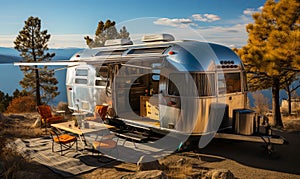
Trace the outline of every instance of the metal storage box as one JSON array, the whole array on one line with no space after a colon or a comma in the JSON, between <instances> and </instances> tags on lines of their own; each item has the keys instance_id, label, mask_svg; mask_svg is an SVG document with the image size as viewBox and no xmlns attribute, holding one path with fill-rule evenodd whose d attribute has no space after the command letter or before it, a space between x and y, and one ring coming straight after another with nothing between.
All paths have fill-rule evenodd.
<instances>
[{"instance_id":1,"label":"metal storage box","mask_svg":"<svg viewBox=\"0 0 300 179\"><path fill-rule=\"evenodd\" d=\"M234 133L238 134L247 135L253 135L255 126L255 111L247 109L235 109L237 110L233 110L233 127Z\"/></svg>"}]
</instances>

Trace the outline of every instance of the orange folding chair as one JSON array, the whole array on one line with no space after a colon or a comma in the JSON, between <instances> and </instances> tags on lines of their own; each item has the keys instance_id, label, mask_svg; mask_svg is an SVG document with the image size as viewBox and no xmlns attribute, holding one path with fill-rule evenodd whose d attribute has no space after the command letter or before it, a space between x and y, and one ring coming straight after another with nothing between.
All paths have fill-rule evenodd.
<instances>
[{"instance_id":1,"label":"orange folding chair","mask_svg":"<svg viewBox=\"0 0 300 179\"><path fill-rule=\"evenodd\" d=\"M60 135L54 130L50 129L50 133L52 140L52 152L54 152L54 143L60 144L61 151L60 149L61 155L63 154L62 151L63 153L63 148L64 146L65 150L67 150L71 148L75 143L76 145L76 151L78 151L78 147L77 138L74 136L67 134L60 134Z\"/></svg>"},{"instance_id":2,"label":"orange folding chair","mask_svg":"<svg viewBox=\"0 0 300 179\"><path fill-rule=\"evenodd\" d=\"M96 120L98 115L99 117L100 115L101 120L104 121L105 121L107 113L108 107L109 106L101 105L96 105L95 108L95 116L94 116Z\"/></svg>"},{"instance_id":3,"label":"orange folding chair","mask_svg":"<svg viewBox=\"0 0 300 179\"><path fill-rule=\"evenodd\" d=\"M44 123L44 126L47 134L47 125L61 121L63 118L63 116L53 116L52 114L51 107L48 105L41 105L37 107L37 110L38 112L41 116L41 127L42 127Z\"/></svg>"}]
</instances>

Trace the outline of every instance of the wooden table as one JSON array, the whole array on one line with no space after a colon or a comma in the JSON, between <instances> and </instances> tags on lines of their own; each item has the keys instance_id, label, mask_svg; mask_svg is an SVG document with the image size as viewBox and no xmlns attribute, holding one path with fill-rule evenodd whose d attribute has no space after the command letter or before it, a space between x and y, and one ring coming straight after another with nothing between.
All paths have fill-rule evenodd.
<instances>
[{"instance_id":1,"label":"wooden table","mask_svg":"<svg viewBox=\"0 0 300 179\"><path fill-rule=\"evenodd\" d=\"M68 132L78 135L82 143L83 143L86 147L87 143L84 136L86 134L96 133L97 134L101 132L106 132L104 131L110 132L107 130L112 129L116 127L109 125L93 121L84 121L84 126L78 127L80 126L74 126L74 121L68 121L66 122L51 124L51 126L59 130L67 131Z\"/></svg>"}]
</instances>

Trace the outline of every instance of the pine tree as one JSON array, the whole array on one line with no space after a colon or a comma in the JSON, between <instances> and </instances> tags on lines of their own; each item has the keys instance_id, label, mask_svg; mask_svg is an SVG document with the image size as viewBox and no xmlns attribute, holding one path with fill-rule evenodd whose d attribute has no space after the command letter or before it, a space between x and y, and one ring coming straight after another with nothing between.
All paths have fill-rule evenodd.
<instances>
[{"instance_id":1,"label":"pine tree","mask_svg":"<svg viewBox=\"0 0 300 179\"><path fill-rule=\"evenodd\" d=\"M8 107L12 100L12 97L6 93L5 95L1 90L0 92L0 112L2 112L6 111L7 107Z\"/></svg>"},{"instance_id":2,"label":"pine tree","mask_svg":"<svg viewBox=\"0 0 300 179\"><path fill-rule=\"evenodd\" d=\"M254 13L252 16L254 20L254 24L248 24L246 28L249 35L248 44L238 51L238 53L244 62L248 75L249 83L252 90L264 89L272 87L272 104L273 116L276 127L283 127L280 113L279 92L287 82L291 84L296 74L295 68L297 67L296 63L300 64L299 56L300 50L299 18L300 9L299 0L281 0L277 2L274 0L267 0L261 12ZM286 80L290 78L290 82Z\"/></svg>"},{"instance_id":3,"label":"pine tree","mask_svg":"<svg viewBox=\"0 0 300 179\"><path fill-rule=\"evenodd\" d=\"M94 40L88 36L84 37L85 41L86 39L86 44L91 48L104 46L106 40L112 39L116 39L123 38L130 39L129 34L129 33L124 25L118 34L118 32L115 26L115 21L108 20L107 19L105 23L102 21L98 22L98 25L95 34Z\"/></svg>"},{"instance_id":4,"label":"pine tree","mask_svg":"<svg viewBox=\"0 0 300 179\"><path fill-rule=\"evenodd\" d=\"M55 53L45 53L48 49L47 44L50 38L50 34L47 33L47 30L41 30L41 20L37 17L31 17L26 20L23 29L19 33L14 42L15 46L14 48L19 51L21 56L25 62L31 62L50 61L55 55ZM27 92L36 96L36 105L41 105L42 101L47 102L52 99L59 94L57 85L58 83L57 79L55 78L53 70L49 70L47 66L39 69L38 66L25 66L20 68L24 74L24 78L20 82L20 84Z\"/></svg>"},{"instance_id":5,"label":"pine tree","mask_svg":"<svg viewBox=\"0 0 300 179\"><path fill-rule=\"evenodd\" d=\"M129 35L130 35L125 26L123 26L121 30L120 28L119 37L119 38L128 39L129 39Z\"/></svg>"}]
</instances>

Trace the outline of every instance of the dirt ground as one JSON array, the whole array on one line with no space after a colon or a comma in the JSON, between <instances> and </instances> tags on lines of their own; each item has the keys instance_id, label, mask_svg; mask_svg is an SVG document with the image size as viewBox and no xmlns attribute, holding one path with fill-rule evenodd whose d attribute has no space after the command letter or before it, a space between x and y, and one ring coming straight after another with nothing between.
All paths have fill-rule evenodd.
<instances>
[{"instance_id":1,"label":"dirt ground","mask_svg":"<svg viewBox=\"0 0 300 179\"><path fill-rule=\"evenodd\" d=\"M284 179L289 178L300 178L300 119L294 118L284 120L285 130L274 130L273 132L286 138L289 143L288 145L279 145L275 146L275 152L270 156L266 155L263 144L259 143L214 139L209 145L202 149L194 149L173 154L158 161L164 167L159 169L163 171L168 178L203 178L203 174L212 169L223 169L230 170L234 177L243 179L262 178L266 178L275 179L280 178ZM30 128L39 114L34 113L30 114L10 114L0 115L0 178L60 178L62 177L54 173L46 167L37 163L26 160L14 153L4 148L6 143L17 138L25 138L38 137L44 135L39 128ZM132 178L136 170L136 164L124 163L119 162L112 165L97 169L90 172L78 175L72 178L90 179L91 178Z\"/></svg>"}]
</instances>

